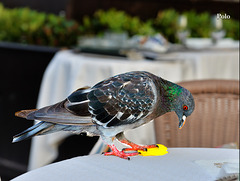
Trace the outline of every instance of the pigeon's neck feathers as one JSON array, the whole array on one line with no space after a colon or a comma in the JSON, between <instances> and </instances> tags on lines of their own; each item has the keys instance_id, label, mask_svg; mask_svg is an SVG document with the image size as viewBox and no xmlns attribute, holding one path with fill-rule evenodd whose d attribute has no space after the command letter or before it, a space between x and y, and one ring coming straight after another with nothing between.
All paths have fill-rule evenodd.
<instances>
[{"instance_id":1,"label":"pigeon's neck feathers","mask_svg":"<svg viewBox=\"0 0 240 181\"><path fill-rule=\"evenodd\" d=\"M161 95L162 101L161 99L162 105L163 106L164 106L167 112L170 111L174 110L175 105L176 101L177 103L179 98L180 97L183 90L184 89L180 86L169 81L165 80L161 78L160 82L160 86L162 90L161 91Z\"/></svg>"},{"instance_id":2,"label":"pigeon's neck feathers","mask_svg":"<svg viewBox=\"0 0 240 181\"><path fill-rule=\"evenodd\" d=\"M163 81L165 82L163 86L165 96L170 97L168 98L172 100L181 94L183 90L181 86L178 85L173 83L166 80Z\"/></svg>"}]
</instances>

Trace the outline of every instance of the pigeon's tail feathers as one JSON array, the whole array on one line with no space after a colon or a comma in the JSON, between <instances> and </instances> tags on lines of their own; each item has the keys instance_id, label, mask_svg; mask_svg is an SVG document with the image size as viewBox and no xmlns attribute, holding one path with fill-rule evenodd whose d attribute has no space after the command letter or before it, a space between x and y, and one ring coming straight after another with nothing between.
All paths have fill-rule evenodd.
<instances>
[{"instance_id":1,"label":"pigeon's tail feathers","mask_svg":"<svg viewBox=\"0 0 240 181\"><path fill-rule=\"evenodd\" d=\"M100 134L100 132L96 129L96 125L67 125L55 124L43 121L42 121L38 123L29 128L22 132L18 134L13 137L13 143L22 141L34 137L32 136L44 135L60 131L68 131L76 134L87 133L88 136L99 136Z\"/></svg>"},{"instance_id":2,"label":"pigeon's tail feathers","mask_svg":"<svg viewBox=\"0 0 240 181\"><path fill-rule=\"evenodd\" d=\"M75 105L70 103L70 101L66 99L66 100L60 102L53 105L41 108L42 109L23 110L15 113L16 116L28 119L29 120L39 120L49 122L54 124L75 125L92 125L93 123L92 121L90 112L88 112L88 102L84 103L82 103L80 109L79 113L77 113L73 111L75 107L73 106L78 106L80 105Z\"/></svg>"},{"instance_id":3,"label":"pigeon's tail feathers","mask_svg":"<svg viewBox=\"0 0 240 181\"><path fill-rule=\"evenodd\" d=\"M47 132L52 129L55 125L50 123L47 123L42 121L38 123L29 128L22 132L18 134L13 137L13 141L12 141L13 143L22 141L23 140L28 139L32 137L37 135L44 134L46 132Z\"/></svg>"},{"instance_id":4,"label":"pigeon's tail feathers","mask_svg":"<svg viewBox=\"0 0 240 181\"><path fill-rule=\"evenodd\" d=\"M28 115L38 110L39 109L31 109L29 110L22 110L15 113L15 116L23 118L27 118Z\"/></svg>"}]
</instances>

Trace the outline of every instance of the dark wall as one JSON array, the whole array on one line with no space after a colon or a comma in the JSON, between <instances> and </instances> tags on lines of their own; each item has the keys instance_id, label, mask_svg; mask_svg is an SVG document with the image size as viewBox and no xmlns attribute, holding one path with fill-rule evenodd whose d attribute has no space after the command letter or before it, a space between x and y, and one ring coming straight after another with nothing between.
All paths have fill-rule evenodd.
<instances>
[{"instance_id":1,"label":"dark wall","mask_svg":"<svg viewBox=\"0 0 240 181\"><path fill-rule=\"evenodd\" d=\"M4 5L4 6L9 8L20 7L28 7L32 9L49 13L59 14L59 12L64 10L65 12L65 8L67 4L68 0L0 0Z\"/></svg>"},{"instance_id":2,"label":"dark wall","mask_svg":"<svg viewBox=\"0 0 240 181\"><path fill-rule=\"evenodd\" d=\"M0 43L0 98L0 170L0 175L3 181L8 180L18 175L27 171L27 167L30 147L31 142L28 140L18 143L12 144L12 137L27 128L33 125L33 121L28 121L14 116L14 112L24 109L28 109L35 108L42 78L45 69L55 53L55 50L51 51L43 51L37 47L28 48L14 44Z\"/></svg>"}]
</instances>

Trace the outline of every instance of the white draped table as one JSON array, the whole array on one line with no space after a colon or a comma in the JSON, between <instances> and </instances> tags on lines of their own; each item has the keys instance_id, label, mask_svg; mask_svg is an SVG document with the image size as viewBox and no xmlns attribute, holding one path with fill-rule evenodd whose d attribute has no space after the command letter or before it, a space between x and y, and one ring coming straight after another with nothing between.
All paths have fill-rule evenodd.
<instances>
[{"instance_id":1,"label":"white draped table","mask_svg":"<svg viewBox=\"0 0 240 181\"><path fill-rule=\"evenodd\" d=\"M91 86L104 79L117 74L137 70L143 70L148 71L171 81L175 82L200 79L239 79L239 54L238 50L228 51L215 51L171 53L164 55L163 60L154 61L144 60L128 60L124 58L85 54L76 54L69 50L65 50L57 53L48 66L44 74L38 100L38 108L52 104L53 104L66 98L70 93L79 88L85 86ZM57 148L60 142L70 134L68 133L62 132L33 138L30 155L29 170L31 170L45 165L53 161L57 156ZM153 126L153 122L149 124L127 132L126 136L133 141L140 144L151 144L155 143L155 135ZM99 143L98 143L92 153L96 153L99 152Z\"/></svg>"}]
</instances>

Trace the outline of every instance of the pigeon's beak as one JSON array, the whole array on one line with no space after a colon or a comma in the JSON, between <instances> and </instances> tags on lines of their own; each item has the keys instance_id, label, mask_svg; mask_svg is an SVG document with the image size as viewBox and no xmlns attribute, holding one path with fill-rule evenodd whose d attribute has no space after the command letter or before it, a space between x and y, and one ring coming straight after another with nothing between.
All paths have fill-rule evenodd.
<instances>
[{"instance_id":1,"label":"pigeon's beak","mask_svg":"<svg viewBox=\"0 0 240 181\"><path fill-rule=\"evenodd\" d=\"M184 125L186 120L186 116L184 115L181 117L183 118L179 120L179 129L182 129Z\"/></svg>"}]
</instances>

